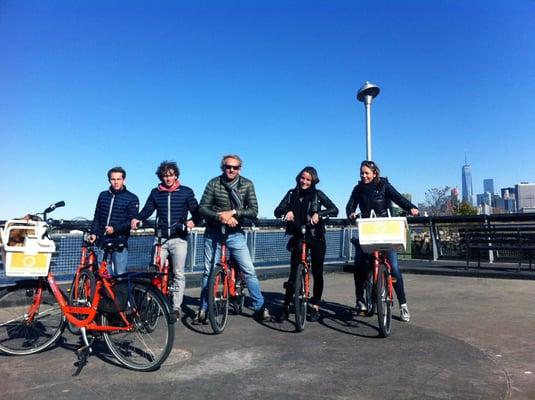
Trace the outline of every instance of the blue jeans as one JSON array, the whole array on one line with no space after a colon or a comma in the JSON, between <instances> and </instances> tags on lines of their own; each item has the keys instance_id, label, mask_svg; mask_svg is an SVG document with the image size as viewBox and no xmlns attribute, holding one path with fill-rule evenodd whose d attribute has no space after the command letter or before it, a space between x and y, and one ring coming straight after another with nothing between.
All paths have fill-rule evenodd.
<instances>
[{"instance_id":1,"label":"blue jeans","mask_svg":"<svg viewBox=\"0 0 535 400\"><path fill-rule=\"evenodd\" d=\"M120 252L116 251L112 253L111 260L108 258L108 271L110 275L115 276L123 274L127 272L128 254L128 250L126 247ZM95 252L97 256L97 260L100 265L104 257L104 250L98 247Z\"/></svg>"},{"instance_id":2,"label":"blue jeans","mask_svg":"<svg viewBox=\"0 0 535 400\"><path fill-rule=\"evenodd\" d=\"M363 286L368 274L371 269L368 259L368 254L363 252L359 244L355 244L355 259L354 280L357 300L361 300L363 297ZM393 250L388 251L388 256L391 266L391 273L394 278L396 278L396 282L394 285L394 289L400 305L406 303L406 299L403 280L401 272L399 268L398 257L397 252Z\"/></svg>"},{"instance_id":3,"label":"blue jeans","mask_svg":"<svg viewBox=\"0 0 535 400\"><path fill-rule=\"evenodd\" d=\"M238 231L227 235L227 242L228 255L232 257L237 263L241 271L244 275L249 293L252 300L253 309L256 311L261 309L264 305L264 299L260 289L260 286L246 241L245 235L243 231ZM201 286L200 305L200 309L206 311L208 307L208 281L215 264L219 263L221 256L221 242L223 238L222 234L214 228L207 228L204 235L204 268Z\"/></svg>"}]
</instances>

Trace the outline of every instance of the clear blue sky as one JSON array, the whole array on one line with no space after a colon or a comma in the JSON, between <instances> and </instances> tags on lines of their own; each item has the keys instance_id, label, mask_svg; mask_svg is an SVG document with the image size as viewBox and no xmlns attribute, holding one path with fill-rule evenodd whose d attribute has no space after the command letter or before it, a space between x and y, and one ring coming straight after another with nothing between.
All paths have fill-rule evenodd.
<instances>
[{"instance_id":1,"label":"clear blue sky","mask_svg":"<svg viewBox=\"0 0 535 400\"><path fill-rule=\"evenodd\" d=\"M141 205L157 182L154 172L159 162L167 158L179 162L182 183L193 188L199 200L207 180L219 174L219 158L226 153L239 153L244 159L243 175L254 180L259 199L261 216L269 217L301 168L311 164L319 170L320 186L343 211L353 185L358 181L358 167L366 152L364 106L354 98L360 86L368 79L382 88L372 107L373 157L399 191L412 193L414 202L422 202L427 189L446 185L460 187L465 151L472 168L475 193L481 193L483 178L494 178L496 189L524 181L535 182L534 146L535 115L535 1L266 1L32 1L6 0L0 1L0 220L38 211L54 201L65 200L68 206L54 215L65 218L92 217L97 194L108 187L106 170L120 164L128 171L127 187L139 196Z\"/></svg>"}]
</instances>

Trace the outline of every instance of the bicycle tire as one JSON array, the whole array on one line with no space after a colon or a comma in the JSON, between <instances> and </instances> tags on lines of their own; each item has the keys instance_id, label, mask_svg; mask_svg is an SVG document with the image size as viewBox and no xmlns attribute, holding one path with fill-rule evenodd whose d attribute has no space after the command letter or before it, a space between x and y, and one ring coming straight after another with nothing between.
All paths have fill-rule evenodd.
<instances>
[{"instance_id":1,"label":"bicycle tire","mask_svg":"<svg viewBox=\"0 0 535 400\"><path fill-rule=\"evenodd\" d=\"M129 298L125 310L122 314L132 326L133 330L123 331L104 331L103 335L105 342L112 353L121 364L130 369L138 371L152 371L157 369L165 362L173 347L175 334L174 325L174 319L171 318L168 304L161 292L149 284L141 282L132 282L129 291ZM119 313L101 313L100 320L101 325L124 327L125 325Z\"/></svg>"},{"instance_id":2,"label":"bicycle tire","mask_svg":"<svg viewBox=\"0 0 535 400\"><path fill-rule=\"evenodd\" d=\"M209 279L208 290L209 288L208 301L208 315L210 323L214 333L219 334L225 329L228 320L229 302L228 280L225 271L221 265L216 265Z\"/></svg>"},{"instance_id":3,"label":"bicycle tire","mask_svg":"<svg viewBox=\"0 0 535 400\"><path fill-rule=\"evenodd\" d=\"M73 306L90 307L94 298L96 286L94 273L87 269L82 269L79 274L76 274L71 285L69 296L69 304ZM80 328L73 324L67 321L67 328L72 334L76 335L80 334ZM86 318L86 315L81 315L73 314L75 318L82 320Z\"/></svg>"},{"instance_id":4,"label":"bicycle tire","mask_svg":"<svg viewBox=\"0 0 535 400\"><path fill-rule=\"evenodd\" d=\"M297 266L294 288L294 293L293 297L295 317L295 326L297 331L300 332L304 330L306 323L306 318L307 304L308 300L306 296L305 287L305 277L306 271L302 263Z\"/></svg>"},{"instance_id":5,"label":"bicycle tire","mask_svg":"<svg viewBox=\"0 0 535 400\"><path fill-rule=\"evenodd\" d=\"M364 299L366 307L367 308L365 314L368 318L369 317L373 316L376 310L375 298L373 288L374 287L373 280L373 274L374 273L370 272L364 284Z\"/></svg>"},{"instance_id":6,"label":"bicycle tire","mask_svg":"<svg viewBox=\"0 0 535 400\"><path fill-rule=\"evenodd\" d=\"M391 331L392 311L392 302L389 295L388 284L389 277L387 267L383 264L381 264L378 273L376 289L376 299L377 315L378 319L380 336L384 338L388 337Z\"/></svg>"},{"instance_id":7,"label":"bicycle tire","mask_svg":"<svg viewBox=\"0 0 535 400\"><path fill-rule=\"evenodd\" d=\"M34 280L19 282L14 286L6 288L0 293L0 351L13 355L24 355L33 354L44 350L56 342L63 332L65 324L65 319L60 306L46 281L42 280ZM27 320L28 312L40 287L42 289L39 310L31 322Z\"/></svg>"}]
</instances>

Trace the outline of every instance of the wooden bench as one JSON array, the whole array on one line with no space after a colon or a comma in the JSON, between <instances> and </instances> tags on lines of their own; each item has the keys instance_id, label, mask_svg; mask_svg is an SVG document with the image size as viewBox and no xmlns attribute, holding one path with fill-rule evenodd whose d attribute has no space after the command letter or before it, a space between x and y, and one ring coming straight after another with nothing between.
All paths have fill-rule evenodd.
<instances>
[{"instance_id":1,"label":"wooden bench","mask_svg":"<svg viewBox=\"0 0 535 400\"><path fill-rule=\"evenodd\" d=\"M461 241L465 245L466 251L466 268L468 268L471 254L471 250L478 250L478 267L480 267L482 251L490 251L509 250L518 252L518 269L520 272L523 257L526 253L529 261L529 269L532 270L532 253L535 249L535 225L521 225L511 226L491 225L477 228L461 229L459 230Z\"/></svg>"}]
</instances>

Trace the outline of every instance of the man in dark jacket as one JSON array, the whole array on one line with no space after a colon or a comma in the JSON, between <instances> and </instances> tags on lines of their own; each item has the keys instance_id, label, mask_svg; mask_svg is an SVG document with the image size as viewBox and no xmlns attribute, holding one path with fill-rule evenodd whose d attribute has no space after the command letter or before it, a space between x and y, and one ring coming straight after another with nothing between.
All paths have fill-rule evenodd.
<instances>
[{"instance_id":1,"label":"man in dark jacket","mask_svg":"<svg viewBox=\"0 0 535 400\"><path fill-rule=\"evenodd\" d=\"M125 183L126 171L121 167L114 167L108 171L107 175L110 183L109 189L100 193L97 202L93 221L90 232L89 241L98 243L97 255L100 263L104 255L104 247L107 243L111 242L119 246L118 250L113 253L109 270L112 275L119 275L125 273L127 268L128 254L128 239L130 235L130 222L137 214L139 205L139 201L137 196L126 189Z\"/></svg>"},{"instance_id":2,"label":"man in dark jacket","mask_svg":"<svg viewBox=\"0 0 535 400\"><path fill-rule=\"evenodd\" d=\"M186 186L181 185L179 178L180 171L175 161L163 161L159 166L156 173L161 182L157 187L152 190L142 210L131 222L132 229L136 229L138 221L148 219L156 209L157 215L157 229L159 229L164 240L161 247L161 259L163 263L169 256L173 270L173 276L170 288L173 311L177 319L181 319L181 308L185 287L185 265L188 247L187 238L188 230L194 227L199 222L198 205L193 190ZM192 218L188 220L188 211Z\"/></svg>"},{"instance_id":3,"label":"man in dark jacket","mask_svg":"<svg viewBox=\"0 0 535 400\"><path fill-rule=\"evenodd\" d=\"M220 259L220 245L223 235L221 227L225 226L227 237L226 243L230 254L237 262L246 279L247 287L252 300L256 318L260 320L267 320L271 318L268 310L265 306L260 287L251 256L248 249L244 232L242 228L244 220L248 219L253 220L257 218L258 206L254 186L251 180L240 176L242 161L238 155L227 155L222 158L220 167L223 174L210 180L206 187L201 200L199 209L201 216L205 218L207 225L204 237L204 269L201 290L200 309L193 321L194 324L205 322L206 318L208 291L208 280L215 263Z\"/></svg>"}]
</instances>

